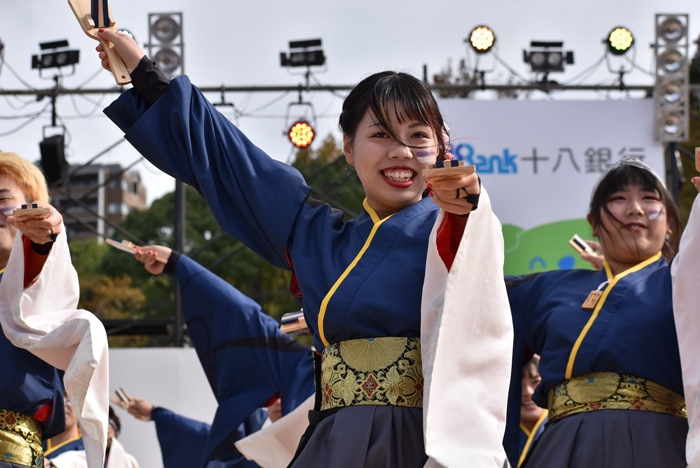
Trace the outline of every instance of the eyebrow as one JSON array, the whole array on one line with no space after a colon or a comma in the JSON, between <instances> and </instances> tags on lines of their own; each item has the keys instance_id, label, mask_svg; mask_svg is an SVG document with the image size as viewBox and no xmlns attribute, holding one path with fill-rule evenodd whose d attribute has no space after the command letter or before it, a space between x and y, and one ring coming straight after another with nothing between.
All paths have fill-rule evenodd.
<instances>
[{"instance_id":1,"label":"eyebrow","mask_svg":"<svg viewBox=\"0 0 700 468\"><path fill-rule=\"evenodd\" d=\"M0 194L9 193L10 191L10 189L4 188L0 188Z\"/></svg>"},{"instance_id":2,"label":"eyebrow","mask_svg":"<svg viewBox=\"0 0 700 468\"><path fill-rule=\"evenodd\" d=\"M429 127L429 125L425 123L421 122L416 122L409 124L408 128L413 128L421 126L422 127ZM374 122L367 127L370 128L375 126L380 127L382 126L382 124L378 122Z\"/></svg>"}]
</instances>

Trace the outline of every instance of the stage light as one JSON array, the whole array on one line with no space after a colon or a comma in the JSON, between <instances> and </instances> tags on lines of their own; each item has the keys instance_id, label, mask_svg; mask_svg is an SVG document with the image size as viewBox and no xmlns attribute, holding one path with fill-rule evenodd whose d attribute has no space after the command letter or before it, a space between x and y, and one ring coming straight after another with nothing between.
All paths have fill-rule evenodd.
<instances>
[{"instance_id":1,"label":"stage light","mask_svg":"<svg viewBox=\"0 0 700 468\"><path fill-rule=\"evenodd\" d=\"M166 76L174 73L180 65L180 58L178 54L173 50L169 48L163 48L158 51L155 56L154 60L158 66Z\"/></svg>"},{"instance_id":2,"label":"stage light","mask_svg":"<svg viewBox=\"0 0 700 468\"><path fill-rule=\"evenodd\" d=\"M148 56L152 57L167 78L170 79L184 74L183 13L149 13L149 31Z\"/></svg>"},{"instance_id":3,"label":"stage light","mask_svg":"<svg viewBox=\"0 0 700 468\"><path fill-rule=\"evenodd\" d=\"M673 16L669 16L660 23L657 28L657 36L668 43L675 43L682 39L686 34L686 28L680 18Z\"/></svg>"},{"instance_id":4,"label":"stage light","mask_svg":"<svg viewBox=\"0 0 700 468\"><path fill-rule=\"evenodd\" d=\"M666 73L675 73L679 71L683 66L685 62L685 58L681 52L676 49L667 49L660 55L659 60L659 66L662 71Z\"/></svg>"},{"instance_id":5,"label":"stage light","mask_svg":"<svg viewBox=\"0 0 700 468\"><path fill-rule=\"evenodd\" d=\"M654 46L656 65L654 97L655 109L655 136L657 140L670 143L687 141L689 136L690 108L688 61L689 46L688 31L688 14L656 14L656 36Z\"/></svg>"},{"instance_id":6,"label":"stage light","mask_svg":"<svg viewBox=\"0 0 700 468\"><path fill-rule=\"evenodd\" d=\"M157 19L152 26L154 35L157 40L164 43L169 43L174 41L180 33L180 27L176 21L172 17L164 15Z\"/></svg>"},{"instance_id":7,"label":"stage light","mask_svg":"<svg viewBox=\"0 0 700 468\"><path fill-rule=\"evenodd\" d=\"M315 133L312 127L305 121L296 121L289 130L288 135L291 143L300 148L306 148L312 143Z\"/></svg>"},{"instance_id":8,"label":"stage light","mask_svg":"<svg viewBox=\"0 0 700 468\"><path fill-rule=\"evenodd\" d=\"M553 72L563 72L565 64L574 64L574 56L572 51L563 52L563 42L554 42L532 41L530 46L535 50L529 51L523 50L523 58L525 63L529 63L533 72L542 72L546 73Z\"/></svg>"},{"instance_id":9,"label":"stage light","mask_svg":"<svg viewBox=\"0 0 700 468\"><path fill-rule=\"evenodd\" d=\"M607 43L609 52L615 55L623 55L634 45L634 38L631 32L627 28L621 27L616 27L609 34Z\"/></svg>"},{"instance_id":10,"label":"stage light","mask_svg":"<svg viewBox=\"0 0 700 468\"><path fill-rule=\"evenodd\" d=\"M280 63L282 67L302 67L321 66L325 65L326 58L322 48L322 39L313 39L311 40L289 41L289 56L284 52L280 52Z\"/></svg>"},{"instance_id":11,"label":"stage light","mask_svg":"<svg viewBox=\"0 0 700 468\"><path fill-rule=\"evenodd\" d=\"M473 49L478 53L488 53L495 43L496 38L492 30L486 26L478 26L471 32L469 41Z\"/></svg>"},{"instance_id":12,"label":"stage light","mask_svg":"<svg viewBox=\"0 0 700 468\"><path fill-rule=\"evenodd\" d=\"M681 81L676 79L669 80L662 82L659 88L660 93L663 104L676 104L680 102L683 97L683 85Z\"/></svg>"},{"instance_id":13,"label":"stage light","mask_svg":"<svg viewBox=\"0 0 700 468\"><path fill-rule=\"evenodd\" d=\"M65 50L69 45L68 40L62 40L46 43L40 43L40 49L53 51L32 56L32 69L38 69L40 70L52 68L60 68L77 64L79 62L80 50Z\"/></svg>"}]
</instances>

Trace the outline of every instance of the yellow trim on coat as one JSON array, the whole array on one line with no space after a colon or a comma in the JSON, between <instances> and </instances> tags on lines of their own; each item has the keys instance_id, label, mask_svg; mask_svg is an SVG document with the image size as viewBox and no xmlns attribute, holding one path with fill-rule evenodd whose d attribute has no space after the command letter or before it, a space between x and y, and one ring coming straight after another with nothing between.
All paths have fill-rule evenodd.
<instances>
[{"instance_id":1,"label":"yellow trim on coat","mask_svg":"<svg viewBox=\"0 0 700 468\"><path fill-rule=\"evenodd\" d=\"M566 369L565 379L571 379L576 356L581 344L587 333L596 319L601 309L604 304L609 293L618 281L627 275L640 270L652 263L658 260L661 256L661 251L654 256L619 274L611 278L612 274L611 270L606 260L604 260L604 266L609 282L597 304L593 313L577 339L572 349Z\"/></svg>"},{"instance_id":2,"label":"yellow trim on coat","mask_svg":"<svg viewBox=\"0 0 700 468\"><path fill-rule=\"evenodd\" d=\"M6 269L7 268L2 268L4 269L0 270L0 275L4 273Z\"/></svg>"},{"instance_id":3,"label":"yellow trim on coat","mask_svg":"<svg viewBox=\"0 0 700 468\"><path fill-rule=\"evenodd\" d=\"M546 418L549 413L545 410L534 426L531 432L527 431L521 423L520 427L528 436L528 438L521 454L518 463L517 467L520 468L526 457L527 453L536 433L543 422Z\"/></svg>"},{"instance_id":4,"label":"yellow trim on coat","mask_svg":"<svg viewBox=\"0 0 700 468\"><path fill-rule=\"evenodd\" d=\"M63 442L54 447L52 446L51 441L53 439L48 439L47 442L47 449L44 453L45 457L65 445L75 441L81 438L82 436L80 429L79 428L79 433L77 437L71 439Z\"/></svg>"},{"instance_id":5,"label":"yellow trim on coat","mask_svg":"<svg viewBox=\"0 0 700 468\"><path fill-rule=\"evenodd\" d=\"M358 263L369 246L380 225L394 215L390 215L385 218L380 220L377 214L369 205L366 199L363 202L363 206L370 216L374 224L374 225L364 245L353 261L339 278L327 294L322 302L318 318L318 324L319 336L325 347L327 347L331 344L326 340L324 332L323 323L329 301L332 297L340 285Z\"/></svg>"}]
</instances>

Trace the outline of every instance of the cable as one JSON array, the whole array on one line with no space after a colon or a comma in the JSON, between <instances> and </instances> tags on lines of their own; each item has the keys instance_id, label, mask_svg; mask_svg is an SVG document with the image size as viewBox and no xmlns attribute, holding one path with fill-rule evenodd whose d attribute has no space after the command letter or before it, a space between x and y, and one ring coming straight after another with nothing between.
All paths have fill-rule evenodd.
<instances>
[{"instance_id":1,"label":"cable","mask_svg":"<svg viewBox=\"0 0 700 468\"><path fill-rule=\"evenodd\" d=\"M495 49L492 53L495 59L502 65L514 76L519 79L524 83L527 84L532 83L528 80L523 78L512 68L496 54Z\"/></svg>"},{"instance_id":2,"label":"cable","mask_svg":"<svg viewBox=\"0 0 700 468\"><path fill-rule=\"evenodd\" d=\"M341 94L334 90L329 90L332 95L344 100L345 100L346 96ZM314 74L310 74L311 77L318 86L325 86L318 79Z\"/></svg>"},{"instance_id":3,"label":"cable","mask_svg":"<svg viewBox=\"0 0 700 468\"><path fill-rule=\"evenodd\" d=\"M630 64L636 69L650 76L654 76L654 73L650 72L650 71L643 68L630 58L625 55L625 57Z\"/></svg>"},{"instance_id":4,"label":"cable","mask_svg":"<svg viewBox=\"0 0 700 468\"><path fill-rule=\"evenodd\" d=\"M14 70L6 60L3 60L3 62L14 76L26 87L30 89L30 90L37 91L38 89L29 84L22 79Z\"/></svg>"},{"instance_id":5,"label":"cable","mask_svg":"<svg viewBox=\"0 0 700 468\"><path fill-rule=\"evenodd\" d=\"M43 109L32 116L26 121L17 127L12 130L8 132L0 133L0 137L8 136L17 132L28 125L39 117L45 112L48 107L50 103L48 103Z\"/></svg>"},{"instance_id":6,"label":"cable","mask_svg":"<svg viewBox=\"0 0 700 468\"><path fill-rule=\"evenodd\" d=\"M88 84L98 76L103 70L101 67L92 74L89 78L82 83L76 87L76 91L81 89Z\"/></svg>"},{"instance_id":7,"label":"cable","mask_svg":"<svg viewBox=\"0 0 700 468\"><path fill-rule=\"evenodd\" d=\"M102 105L102 103L106 97L106 93L101 95L101 96L97 102L96 102L85 97L86 96L78 95L95 106L86 114L81 113L78 107L73 94L70 94L69 96L74 109L78 117L84 118L87 117L92 117L99 109Z\"/></svg>"},{"instance_id":8,"label":"cable","mask_svg":"<svg viewBox=\"0 0 700 468\"><path fill-rule=\"evenodd\" d=\"M291 92L286 90L283 94L275 98L269 102L245 114L241 113L240 116L243 117L249 117L256 113L269 107L278 102L282 99L288 94Z\"/></svg>"},{"instance_id":9,"label":"cable","mask_svg":"<svg viewBox=\"0 0 700 468\"><path fill-rule=\"evenodd\" d=\"M574 83L582 77L597 70L605 59L607 54L604 53L602 57L601 57L593 64L568 81L561 84L565 85L569 85ZM591 76L585 76L581 81L582 82Z\"/></svg>"}]
</instances>

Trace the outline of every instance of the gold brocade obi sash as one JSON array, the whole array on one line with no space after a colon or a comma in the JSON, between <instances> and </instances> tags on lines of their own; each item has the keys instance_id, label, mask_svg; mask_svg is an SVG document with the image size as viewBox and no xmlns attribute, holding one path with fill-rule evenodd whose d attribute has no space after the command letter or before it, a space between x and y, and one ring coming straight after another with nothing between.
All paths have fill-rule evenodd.
<instances>
[{"instance_id":1,"label":"gold brocade obi sash","mask_svg":"<svg viewBox=\"0 0 700 468\"><path fill-rule=\"evenodd\" d=\"M649 411L687 418L687 414L684 397L662 386L648 380L628 375L602 372L596 372L581 375L565 381L550 390L548 394L549 420L584 412L611 409Z\"/></svg>"},{"instance_id":2,"label":"gold brocade obi sash","mask_svg":"<svg viewBox=\"0 0 700 468\"><path fill-rule=\"evenodd\" d=\"M333 344L324 349L322 354L321 377L320 381L322 398L320 411L354 405L386 405L422 408L423 398L423 379L420 343L420 338L379 337L375 338L349 340Z\"/></svg>"},{"instance_id":3,"label":"gold brocade obi sash","mask_svg":"<svg viewBox=\"0 0 700 468\"><path fill-rule=\"evenodd\" d=\"M6 410L0 409L0 461L4 461L20 465L36 468L43 468L43 449L41 441L41 424L34 419L28 416L18 413Z\"/></svg>"}]
</instances>

